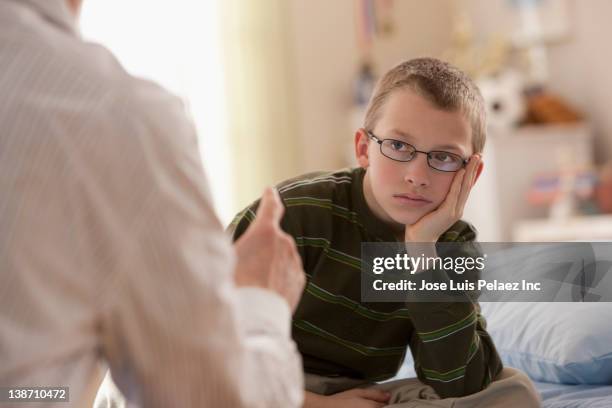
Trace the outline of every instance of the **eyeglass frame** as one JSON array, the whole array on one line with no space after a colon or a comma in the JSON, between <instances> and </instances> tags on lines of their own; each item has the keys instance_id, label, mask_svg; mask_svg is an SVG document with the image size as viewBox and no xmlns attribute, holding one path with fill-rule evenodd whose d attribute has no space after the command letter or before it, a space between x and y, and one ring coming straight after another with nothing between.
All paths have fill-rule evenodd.
<instances>
[{"instance_id":1,"label":"eyeglass frame","mask_svg":"<svg viewBox=\"0 0 612 408\"><path fill-rule=\"evenodd\" d=\"M378 143L380 147L380 151L382 155L391 160L404 163L412 161L416 157L416 153L424 153L427 157L427 163L429 167L437 171L448 173L453 173L458 171L463 168L468 164L469 160L464 158L459 155L454 153L441 150L433 150L428 152L417 150L416 147L409 143L399 140L390 138L382 139L378 137L368 130L365 130L366 134L372 139L373 139ZM382 150L382 145L386 140L390 140L396 142L402 143L409 146L414 149L414 153L411 159L407 160L400 160L392 158L385 154ZM462 165L459 169L455 170L441 170L434 167L429 163L430 158L429 154L434 152L439 152L448 154L462 159Z\"/></svg>"}]
</instances>

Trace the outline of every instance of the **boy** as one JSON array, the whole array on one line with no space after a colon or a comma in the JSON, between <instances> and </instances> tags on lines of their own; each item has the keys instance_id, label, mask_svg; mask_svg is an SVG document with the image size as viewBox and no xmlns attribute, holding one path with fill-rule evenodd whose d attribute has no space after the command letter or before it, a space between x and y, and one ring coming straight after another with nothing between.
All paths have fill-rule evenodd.
<instances>
[{"instance_id":1,"label":"boy","mask_svg":"<svg viewBox=\"0 0 612 408\"><path fill-rule=\"evenodd\" d=\"M470 79L454 67L435 59L423 58L404 62L386 73L377 85L367 110L363 128L356 130L354 143L358 168L330 173L309 174L280 183L278 189L286 209L281 226L295 239L307 276L307 286L293 318L293 336L302 355L306 377L306 406L378 406L415 399L444 398L439 406L450 406L455 398L481 392L502 372L502 364L481 318L477 304L469 302L443 303L364 303L360 301L360 258L362 242L397 241L416 243L426 256L436 256L436 242L475 242L476 231L460 218L470 191L484 168L480 155L485 143L485 113L481 95ZM408 397L409 391L386 387L390 395L376 389L360 389L355 387L394 377L403 360L407 345L411 348L419 380L432 392ZM255 215L256 202L238 215L232 224L235 240L243 233ZM509 403L538 406L527 379L517 373L509 380L524 383L522 397Z\"/></svg>"}]
</instances>

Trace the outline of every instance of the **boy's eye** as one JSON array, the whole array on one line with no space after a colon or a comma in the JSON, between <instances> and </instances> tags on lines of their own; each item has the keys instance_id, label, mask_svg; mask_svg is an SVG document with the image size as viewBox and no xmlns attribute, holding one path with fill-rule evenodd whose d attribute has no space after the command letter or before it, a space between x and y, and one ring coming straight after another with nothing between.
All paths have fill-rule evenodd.
<instances>
[{"instance_id":1,"label":"boy's eye","mask_svg":"<svg viewBox=\"0 0 612 408\"><path fill-rule=\"evenodd\" d=\"M393 140L392 141L391 139L390 144L393 150L398 151L408 151L409 149L407 144L399 141Z\"/></svg>"},{"instance_id":2,"label":"boy's eye","mask_svg":"<svg viewBox=\"0 0 612 408\"><path fill-rule=\"evenodd\" d=\"M458 159L456 156L449 153L443 152L432 152L432 158L437 161L440 162L445 163L449 163L457 161Z\"/></svg>"}]
</instances>

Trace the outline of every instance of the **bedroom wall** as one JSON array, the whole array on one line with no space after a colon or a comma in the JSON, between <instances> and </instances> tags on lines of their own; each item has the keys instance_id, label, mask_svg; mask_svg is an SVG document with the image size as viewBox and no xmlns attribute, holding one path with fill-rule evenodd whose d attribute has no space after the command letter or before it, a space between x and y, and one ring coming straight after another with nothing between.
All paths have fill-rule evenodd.
<instances>
[{"instance_id":1,"label":"bedroom wall","mask_svg":"<svg viewBox=\"0 0 612 408\"><path fill-rule=\"evenodd\" d=\"M586 115L593 126L595 138L595 158L599 162L612 158L612 117L609 113L612 91L612 77L609 73L612 65L612 47L607 43L612 36L612 27L609 23L609 18L612 14L612 3L608 0L551 0L566 2L569 18L569 36L556 44L550 45L548 49L550 82L549 86L552 91L560 95ZM504 19L502 12L506 0L462 0L473 19L475 30L481 35L494 33Z\"/></svg>"},{"instance_id":2,"label":"bedroom wall","mask_svg":"<svg viewBox=\"0 0 612 408\"><path fill-rule=\"evenodd\" d=\"M609 109L612 104L612 77L610 73L612 66L612 49L609 45L609 40L612 36L612 26L609 22L612 11L612 3L608 0L591 0L585 1L571 0L569 5L571 10L573 31L568 42L551 48L550 52L551 78L551 88L575 104L581 111L585 113L593 125L595 138L595 157L598 162L612 159L612 116Z\"/></svg>"},{"instance_id":3,"label":"bedroom wall","mask_svg":"<svg viewBox=\"0 0 612 408\"><path fill-rule=\"evenodd\" d=\"M298 141L300 154L298 166L302 172L325 169L333 169L347 165L347 158L354 131L350 117L352 84L359 62L355 24L356 5L360 2L352 0L291 0L291 12L295 75L297 83ZM437 55L447 46L450 36L450 0L404 0L393 2L394 22L396 33L393 37L376 41L373 51L373 59L378 71L382 72L403 59L425 55Z\"/></svg>"}]
</instances>

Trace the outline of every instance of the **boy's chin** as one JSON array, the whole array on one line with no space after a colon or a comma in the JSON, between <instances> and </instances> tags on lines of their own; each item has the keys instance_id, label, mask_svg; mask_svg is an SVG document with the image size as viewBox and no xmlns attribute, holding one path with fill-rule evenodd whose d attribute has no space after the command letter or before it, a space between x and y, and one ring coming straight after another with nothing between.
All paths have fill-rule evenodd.
<instances>
[{"instance_id":1,"label":"boy's chin","mask_svg":"<svg viewBox=\"0 0 612 408\"><path fill-rule=\"evenodd\" d=\"M404 212L398 212L394 213L389 214L395 223L400 224L403 226L407 226L415 224L416 222L424 216L426 212L420 213L412 212L408 213Z\"/></svg>"}]
</instances>

